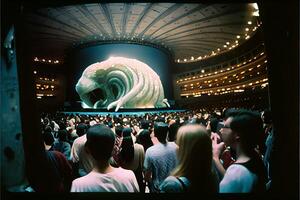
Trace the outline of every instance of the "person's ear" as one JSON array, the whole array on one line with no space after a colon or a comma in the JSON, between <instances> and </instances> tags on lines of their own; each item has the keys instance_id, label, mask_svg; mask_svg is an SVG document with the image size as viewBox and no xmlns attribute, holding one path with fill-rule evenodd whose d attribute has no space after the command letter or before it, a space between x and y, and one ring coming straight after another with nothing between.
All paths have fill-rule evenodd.
<instances>
[{"instance_id":1,"label":"person's ear","mask_svg":"<svg viewBox=\"0 0 300 200\"><path fill-rule=\"evenodd\" d=\"M240 142L240 137L237 133L233 133L235 134L235 140L238 142Z\"/></svg>"}]
</instances>

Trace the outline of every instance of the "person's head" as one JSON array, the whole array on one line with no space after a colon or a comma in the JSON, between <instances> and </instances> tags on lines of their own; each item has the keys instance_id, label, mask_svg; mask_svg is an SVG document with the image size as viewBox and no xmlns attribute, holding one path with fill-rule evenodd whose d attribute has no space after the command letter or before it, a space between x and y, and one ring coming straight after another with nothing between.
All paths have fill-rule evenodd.
<instances>
[{"instance_id":1,"label":"person's head","mask_svg":"<svg viewBox=\"0 0 300 200\"><path fill-rule=\"evenodd\" d=\"M76 133L79 137L85 134L87 130L87 128L88 128L86 124L82 123L81 123L77 125L76 129Z\"/></svg>"},{"instance_id":2,"label":"person's head","mask_svg":"<svg viewBox=\"0 0 300 200\"><path fill-rule=\"evenodd\" d=\"M47 131L46 130L43 134L43 139L45 144L49 146L51 146L52 145L54 141L54 137L51 132Z\"/></svg>"},{"instance_id":3,"label":"person's head","mask_svg":"<svg viewBox=\"0 0 300 200\"><path fill-rule=\"evenodd\" d=\"M123 138L121 148L122 149L120 153L121 163L124 162L122 163L127 163L132 161L134 157L134 147L133 140L131 135L124 137Z\"/></svg>"},{"instance_id":4,"label":"person's head","mask_svg":"<svg viewBox=\"0 0 300 200\"><path fill-rule=\"evenodd\" d=\"M144 152L145 151L150 147L153 145L150 135L150 131L148 130L144 130L142 131L141 131L139 135L137 137L136 143L137 143L141 144L144 148Z\"/></svg>"},{"instance_id":5,"label":"person's head","mask_svg":"<svg viewBox=\"0 0 300 200\"><path fill-rule=\"evenodd\" d=\"M67 130L59 130L58 133L58 139L61 141L67 141Z\"/></svg>"},{"instance_id":6,"label":"person's head","mask_svg":"<svg viewBox=\"0 0 300 200\"><path fill-rule=\"evenodd\" d=\"M149 127L149 121L147 120L142 120L141 123L141 129L148 129Z\"/></svg>"},{"instance_id":7,"label":"person's head","mask_svg":"<svg viewBox=\"0 0 300 200\"><path fill-rule=\"evenodd\" d=\"M178 130L176 142L178 146L178 159L179 163L177 167L174 171L172 175L179 176L186 176L191 182L194 187L199 186L199 182L200 180L204 182L211 175L212 157L212 143L210 138L205 127L201 125L191 124L181 126Z\"/></svg>"},{"instance_id":8,"label":"person's head","mask_svg":"<svg viewBox=\"0 0 300 200\"><path fill-rule=\"evenodd\" d=\"M123 136L122 131L123 133L123 127L119 125L115 127L115 132L118 137L122 137Z\"/></svg>"},{"instance_id":9,"label":"person's head","mask_svg":"<svg viewBox=\"0 0 300 200\"><path fill-rule=\"evenodd\" d=\"M94 125L88 129L86 134L87 140L85 145L86 145L88 151L96 161L102 161L106 162L110 159L114 145L115 141L115 136L112 130L108 127L104 125Z\"/></svg>"},{"instance_id":10,"label":"person's head","mask_svg":"<svg viewBox=\"0 0 300 200\"><path fill-rule=\"evenodd\" d=\"M168 141L175 141L176 139L176 135L179 128L179 125L176 123L172 123L169 127Z\"/></svg>"},{"instance_id":11,"label":"person's head","mask_svg":"<svg viewBox=\"0 0 300 200\"><path fill-rule=\"evenodd\" d=\"M224 142L227 146L231 146L232 148L236 148L237 144L240 144L242 148L246 151L250 151L254 149L254 148L258 143L261 133L262 135L263 129L263 123L259 114L259 113L247 110L242 109L235 112L228 116L225 122L224 121L224 126L220 131Z\"/></svg>"},{"instance_id":12,"label":"person's head","mask_svg":"<svg viewBox=\"0 0 300 200\"><path fill-rule=\"evenodd\" d=\"M161 122L156 122L154 125L154 133L157 138L159 142L165 144L166 142L166 140L169 128L168 129L168 124Z\"/></svg>"},{"instance_id":13,"label":"person's head","mask_svg":"<svg viewBox=\"0 0 300 200\"><path fill-rule=\"evenodd\" d=\"M127 127L125 129L124 127L122 131L123 137L126 137L131 136L132 130L131 128Z\"/></svg>"}]
</instances>

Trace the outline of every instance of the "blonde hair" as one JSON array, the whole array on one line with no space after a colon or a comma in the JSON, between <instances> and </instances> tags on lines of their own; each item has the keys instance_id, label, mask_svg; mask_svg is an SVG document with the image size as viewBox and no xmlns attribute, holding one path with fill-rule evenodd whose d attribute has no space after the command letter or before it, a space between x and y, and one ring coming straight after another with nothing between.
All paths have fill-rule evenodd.
<instances>
[{"instance_id":1,"label":"blonde hair","mask_svg":"<svg viewBox=\"0 0 300 200\"><path fill-rule=\"evenodd\" d=\"M199 192L199 187L211 185L212 175L211 169L212 165L212 143L207 131L204 126L198 125L193 125L191 124L180 127L177 134L177 138L176 142L179 148L178 151L178 158L179 162L177 166L172 173L173 176L185 176L190 180L191 184L191 190L196 191L197 187Z\"/></svg>"}]
</instances>

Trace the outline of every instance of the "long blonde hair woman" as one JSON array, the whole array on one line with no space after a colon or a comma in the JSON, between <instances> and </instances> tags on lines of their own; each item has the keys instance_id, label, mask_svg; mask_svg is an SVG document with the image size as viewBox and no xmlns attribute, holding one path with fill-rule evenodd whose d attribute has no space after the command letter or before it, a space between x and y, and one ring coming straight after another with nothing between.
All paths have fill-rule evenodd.
<instances>
[{"instance_id":1,"label":"long blonde hair woman","mask_svg":"<svg viewBox=\"0 0 300 200\"><path fill-rule=\"evenodd\" d=\"M161 192L201 192L211 194L218 192L218 186L215 180L215 177L212 171L212 143L210 138L204 126L190 124L180 127L177 134L177 138L176 142L178 146L178 165L171 174L171 176L167 177L161 185L160 188Z\"/></svg>"}]
</instances>

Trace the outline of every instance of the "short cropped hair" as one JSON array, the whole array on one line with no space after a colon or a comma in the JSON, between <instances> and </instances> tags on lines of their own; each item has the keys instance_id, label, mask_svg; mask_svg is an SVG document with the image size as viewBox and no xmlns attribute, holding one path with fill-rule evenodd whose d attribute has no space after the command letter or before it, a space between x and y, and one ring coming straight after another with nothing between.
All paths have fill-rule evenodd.
<instances>
[{"instance_id":1,"label":"short cropped hair","mask_svg":"<svg viewBox=\"0 0 300 200\"><path fill-rule=\"evenodd\" d=\"M168 132L169 131L168 124L167 124L163 122L156 122L154 125L154 133L158 140L162 143L166 143L166 140Z\"/></svg>"},{"instance_id":2,"label":"short cropped hair","mask_svg":"<svg viewBox=\"0 0 300 200\"><path fill-rule=\"evenodd\" d=\"M246 148L250 149L255 147L259 142L259 137L260 139L261 134L263 134L263 122L258 112L256 112L248 110L240 110L238 113L232 116L232 120L230 124L230 128L237 133L240 137L241 144Z\"/></svg>"},{"instance_id":3,"label":"short cropped hair","mask_svg":"<svg viewBox=\"0 0 300 200\"><path fill-rule=\"evenodd\" d=\"M98 124L100 125L95 125L89 128L87 131L86 137L87 137L86 145L90 151L90 152L92 156L95 160L107 161L110 159L114 145L115 141L115 136L113 131L108 127L102 124Z\"/></svg>"}]
</instances>

